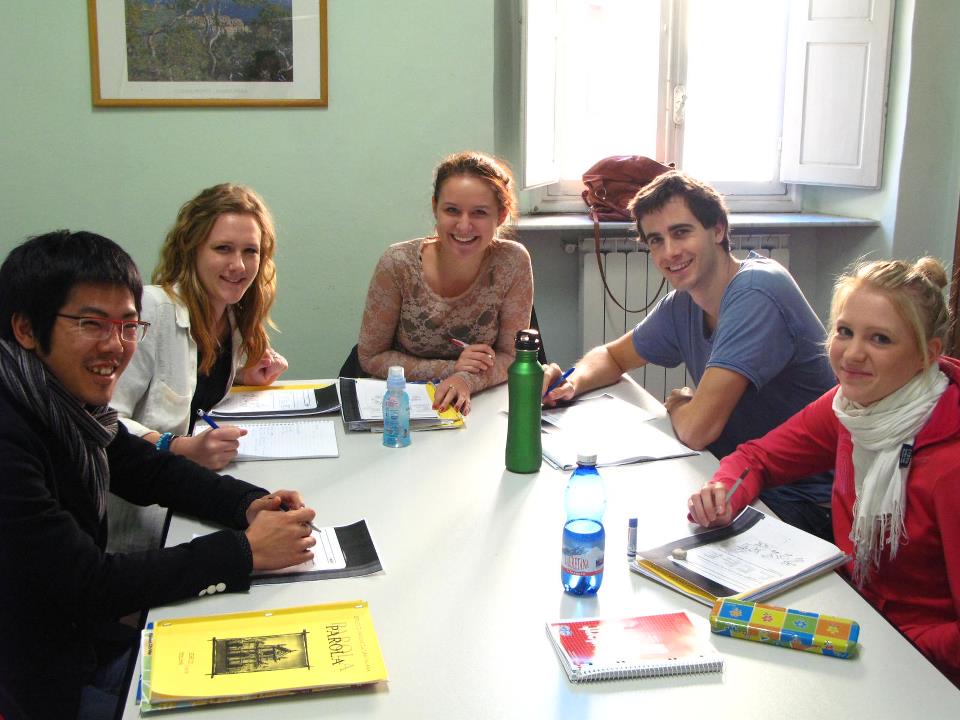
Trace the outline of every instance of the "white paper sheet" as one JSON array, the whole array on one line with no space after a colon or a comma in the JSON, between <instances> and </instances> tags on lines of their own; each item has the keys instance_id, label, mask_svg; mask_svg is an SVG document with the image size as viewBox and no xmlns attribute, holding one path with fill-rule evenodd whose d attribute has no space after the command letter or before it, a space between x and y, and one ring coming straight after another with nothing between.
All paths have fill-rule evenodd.
<instances>
[{"instance_id":1,"label":"white paper sheet","mask_svg":"<svg viewBox=\"0 0 960 720\"><path fill-rule=\"evenodd\" d=\"M329 419L312 418L248 420L231 421L230 425L246 429L248 433L239 439L239 450L235 461L312 458L321 457L337 457L339 453L336 437L334 421ZM195 426L194 434L198 435L211 429L199 423Z\"/></svg>"},{"instance_id":2,"label":"white paper sheet","mask_svg":"<svg viewBox=\"0 0 960 720\"><path fill-rule=\"evenodd\" d=\"M383 396L386 391L386 380L359 379L355 381L359 409L361 418L365 420L382 420L382 404ZM410 399L410 419L439 419L439 414L432 406L432 401L424 384L416 383L407 383L405 389Z\"/></svg>"}]
</instances>

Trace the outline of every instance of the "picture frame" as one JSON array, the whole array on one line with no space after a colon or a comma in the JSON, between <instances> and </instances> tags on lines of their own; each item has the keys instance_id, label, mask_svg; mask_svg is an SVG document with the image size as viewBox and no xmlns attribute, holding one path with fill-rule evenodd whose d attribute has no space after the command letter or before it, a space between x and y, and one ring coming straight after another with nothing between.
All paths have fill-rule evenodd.
<instances>
[{"instance_id":1,"label":"picture frame","mask_svg":"<svg viewBox=\"0 0 960 720\"><path fill-rule=\"evenodd\" d=\"M327 0L87 0L91 63L93 106L327 106Z\"/></svg>"}]
</instances>

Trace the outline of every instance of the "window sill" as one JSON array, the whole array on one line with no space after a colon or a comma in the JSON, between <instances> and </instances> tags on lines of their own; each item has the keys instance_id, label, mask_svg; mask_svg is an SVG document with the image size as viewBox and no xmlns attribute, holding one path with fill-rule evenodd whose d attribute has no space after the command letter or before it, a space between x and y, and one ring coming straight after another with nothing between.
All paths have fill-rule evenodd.
<instances>
[{"instance_id":1,"label":"window sill","mask_svg":"<svg viewBox=\"0 0 960 720\"><path fill-rule=\"evenodd\" d=\"M814 213L731 213L729 217L731 230L756 229L829 228L866 228L879 226L879 221L872 219ZM594 224L587 213L559 213L557 214L533 214L520 217L517 226L519 232L582 230L592 232ZM604 236L615 233L624 234L636 234L634 222L601 222L601 231Z\"/></svg>"}]
</instances>

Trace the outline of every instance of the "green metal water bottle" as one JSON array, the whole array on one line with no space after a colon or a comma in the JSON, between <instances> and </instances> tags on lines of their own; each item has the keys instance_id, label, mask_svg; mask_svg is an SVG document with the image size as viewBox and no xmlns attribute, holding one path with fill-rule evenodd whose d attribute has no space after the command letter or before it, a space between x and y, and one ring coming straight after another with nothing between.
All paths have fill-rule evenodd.
<instances>
[{"instance_id":1,"label":"green metal water bottle","mask_svg":"<svg viewBox=\"0 0 960 720\"><path fill-rule=\"evenodd\" d=\"M506 469L516 473L534 473L540 469L542 459L541 438L541 412L542 388L544 372L538 361L538 354L541 342L538 331L533 329L517 331L515 343L515 359L508 370L509 415L505 457Z\"/></svg>"}]
</instances>

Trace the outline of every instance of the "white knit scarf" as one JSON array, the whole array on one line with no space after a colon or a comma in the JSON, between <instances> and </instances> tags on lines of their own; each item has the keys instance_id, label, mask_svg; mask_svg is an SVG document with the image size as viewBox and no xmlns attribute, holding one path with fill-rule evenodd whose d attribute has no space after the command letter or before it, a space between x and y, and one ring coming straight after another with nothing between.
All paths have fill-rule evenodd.
<instances>
[{"instance_id":1,"label":"white knit scarf","mask_svg":"<svg viewBox=\"0 0 960 720\"><path fill-rule=\"evenodd\" d=\"M850 537L854 545L854 581L862 587L872 567L878 567L884 546L890 544L890 558L895 557L901 540L907 541L904 526L906 480L909 472L909 457L901 464L901 448L906 444L912 446L916 435L927 422L936 404L948 385L948 380L935 362L928 369L919 373L898 390L876 402L865 406L846 399L840 388L833 399L833 411L852 436L856 498L853 524Z\"/></svg>"}]
</instances>

